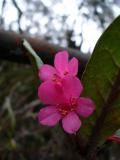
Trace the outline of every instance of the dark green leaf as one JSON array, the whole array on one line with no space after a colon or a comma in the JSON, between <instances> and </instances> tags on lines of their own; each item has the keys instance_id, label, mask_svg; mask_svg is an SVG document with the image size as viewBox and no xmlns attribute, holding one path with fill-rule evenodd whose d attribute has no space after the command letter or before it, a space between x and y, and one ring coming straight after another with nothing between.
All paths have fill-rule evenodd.
<instances>
[{"instance_id":1,"label":"dark green leaf","mask_svg":"<svg viewBox=\"0 0 120 160\"><path fill-rule=\"evenodd\" d=\"M120 15L108 28L103 34L98 41L96 45L91 58L87 65L87 66L82 78L82 82L84 86L84 91L83 96L90 97L93 99L96 105L96 110L91 117L85 120L84 121L79 133L81 138L84 142L88 143L89 148L93 149L93 150L97 147L102 145L108 137L114 134L116 130L120 128Z\"/></svg>"}]
</instances>

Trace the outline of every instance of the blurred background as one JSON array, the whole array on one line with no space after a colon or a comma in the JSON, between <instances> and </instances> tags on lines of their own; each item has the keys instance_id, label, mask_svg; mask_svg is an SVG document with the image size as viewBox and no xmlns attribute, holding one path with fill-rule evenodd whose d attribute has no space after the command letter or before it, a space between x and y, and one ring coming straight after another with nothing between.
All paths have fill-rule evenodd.
<instances>
[{"instance_id":1,"label":"blurred background","mask_svg":"<svg viewBox=\"0 0 120 160\"><path fill-rule=\"evenodd\" d=\"M41 126L37 123L36 115L42 105L37 96L37 89L35 85L34 76L30 65L20 64L7 61L0 59L0 160L20 160L53 160L66 159L71 160L76 159L80 159L79 152L77 152L77 147L74 143L74 137L70 137L65 135L59 126L54 127L54 129ZM0 0L0 29L17 32L26 36L36 37L51 43L61 46L76 49L85 54L92 53L95 44L102 33L107 27L120 13L120 0L47 0ZM100 159L116 160L120 159L119 146L113 143L108 149L104 150L100 156ZM0 54L4 54L1 51Z\"/></svg>"}]
</instances>

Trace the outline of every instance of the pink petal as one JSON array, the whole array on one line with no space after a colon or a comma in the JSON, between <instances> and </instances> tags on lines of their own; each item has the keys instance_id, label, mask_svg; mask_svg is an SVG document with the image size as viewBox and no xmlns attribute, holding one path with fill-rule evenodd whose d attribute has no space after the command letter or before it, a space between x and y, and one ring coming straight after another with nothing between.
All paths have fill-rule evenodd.
<instances>
[{"instance_id":1,"label":"pink petal","mask_svg":"<svg viewBox=\"0 0 120 160\"><path fill-rule=\"evenodd\" d=\"M93 101L91 100L93 99L88 98L80 97L78 101L77 113L81 116L85 118L86 118L92 114L95 109L95 105Z\"/></svg>"},{"instance_id":2,"label":"pink petal","mask_svg":"<svg viewBox=\"0 0 120 160\"><path fill-rule=\"evenodd\" d=\"M60 51L62 52L58 52L55 56L54 64L57 70L58 70L62 75L64 71L68 70L68 53L65 51Z\"/></svg>"},{"instance_id":3,"label":"pink petal","mask_svg":"<svg viewBox=\"0 0 120 160\"><path fill-rule=\"evenodd\" d=\"M69 72L71 75L76 76L78 72L78 60L76 58L72 58L70 61L68 66Z\"/></svg>"},{"instance_id":4,"label":"pink petal","mask_svg":"<svg viewBox=\"0 0 120 160\"><path fill-rule=\"evenodd\" d=\"M63 118L62 123L63 128L67 133L71 134L75 134L79 129L81 125L81 122L79 118L76 113L72 112L70 113Z\"/></svg>"},{"instance_id":5,"label":"pink petal","mask_svg":"<svg viewBox=\"0 0 120 160\"><path fill-rule=\"evenodd\" d=\"M45 103L46 104L58 104L63 102L64 98L62 87L59 85L58 85L51 81L46 81L44 82L39 86L38 91L38 95L41 101Z\"/></svg>"},{"instance_id":6,"label":"pink petal","mask_svg":"<svg viewBox=\"0 0 120 160\"><path fill-rule=\"evenodd\" d=\"M53 126L57 124L61 118L61 116L57 110L58 109L54 106L49 106L44 108L43 108L39 111L38 115L38 119L40 123L40 124L49 126Z\"/></svg>"},{"instance_id":7,"label":"pink petal","mask_svg":"<svg viewBox=\"0 0 120 160\"><path fill-rule=\"evenodd\" d=\"M72 97L77 97L75 98L79 97L81 92L82 92L83 88L83 87L80 81L77 77L70 76L66 76L62 79L62 83L64 92L65 95L68 99Z\"/></svg>"},{"instance_id":8,"label":"pink petal","mask_svg":"<svg viewBox=\"0 0 120 160\"><path fill-rule=\"evenodd\" d=\"M109 141L113 141L119 143L120 143L120 136L112 135L114 136L108 137L107 141L108 140Z\"/></svg>"},{"instance_id":9,"label":"pink petal","mask_svg":"<svg viewBox=\"0 0 120 160\"><path fill-rule=\"evenodd\" d=\"M57 74L57 72L55 68L49 65L45 64L46 65L42 65L39 70L39 77L42 81L51 80L52 79L54 74Z\"/></svg>"}]
</instances>

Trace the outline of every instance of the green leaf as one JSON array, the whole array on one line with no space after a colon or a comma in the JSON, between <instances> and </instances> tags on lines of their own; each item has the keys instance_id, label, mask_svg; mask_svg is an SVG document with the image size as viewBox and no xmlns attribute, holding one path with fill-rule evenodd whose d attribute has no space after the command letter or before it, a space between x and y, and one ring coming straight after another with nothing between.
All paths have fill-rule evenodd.
<instances>
[{"instance_id":1,"label":"green leaf","mask_svg":"<svg viewBox=\"0 0 120 160\"><path fill-rule=\"evenodd\" d=\"M82 96L91 97L94 101L96 105L96 110L93 114L93 115L83 121L83 124L80 130L79 134L81 138L84 142L88 144L89 152L91 149L91 151L102 145L106 140L106 138L114 134L115 131L120 128L120 15L108 28L102 35L98 41L96 45L91 58L87 65L82 77L82 82L84 86L84 91Z\"/></svg>"}]
</instances>

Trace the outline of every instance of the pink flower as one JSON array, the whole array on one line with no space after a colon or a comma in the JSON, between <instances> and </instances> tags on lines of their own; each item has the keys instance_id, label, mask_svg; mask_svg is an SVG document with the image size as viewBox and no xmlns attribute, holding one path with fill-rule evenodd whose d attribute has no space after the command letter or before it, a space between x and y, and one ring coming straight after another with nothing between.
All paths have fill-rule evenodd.
<instances>
[{"instance_id":1,"label":"pink flower","mask_svg":"<svg viewBox=\"0 0 120 160\"><path fill-rule=\"evenodd\" d=\"M78 71L78 60L76 58L72 58L69 62L68 59L68 53L65 51L61 51L63 52L59 52L55 55L54 66L56 67L54 67L50 65L45 64L41 66L39 72L39 76L42 81L51 80L55 82L58 80L59 80L67 75L69 75L76 76Z\"/></svg>"},{"instance_id":2,"label":"pink flower","mask_svg":"<svg viewBox=\"0 0 120 160\"><path fill-rule=\"evenodd\" d=\"M41 84L38 90L38 95L42 102L43 102L47 105L39 111L38 115L38 119L41 125L53 126L57 124L58 122L62 121L62 124L63 128L67 133L72 134L76 133L81 126L82 121L81 123L80 117L86 118L92 114L95 108L95 106L93 102L90 98L80 97L80 95L83 89L83 87L80 81L77 77L69 76L65 76L65 77L61 79L61 83L58 84L53 82L54 81L46 81Z\"/></svg>"},{"instance_id":3,"label":"pink flower","mask_svg":"<svg viewBox=\"0 0 120 160\"><path fill-rule=\"evenodd\" d=\"M119 143L120 143L120 136L112 135L114 136L110 136L107 140L109 141L113 141Z\"/></svg>"}]
</instances>

